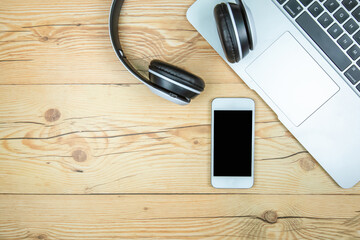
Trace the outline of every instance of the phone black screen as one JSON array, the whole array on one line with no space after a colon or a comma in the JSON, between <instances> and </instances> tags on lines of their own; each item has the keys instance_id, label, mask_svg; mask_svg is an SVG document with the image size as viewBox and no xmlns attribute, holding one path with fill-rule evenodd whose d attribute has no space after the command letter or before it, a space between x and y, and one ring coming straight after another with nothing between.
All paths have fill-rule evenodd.
<instances>
[{"instance_id":1,"label":"phone black screen","mask_svg":"<svg viewBox=\"0 0 360 240\"><path fill-rule=\"evenodd\" d=\"M214 176L251 176L252 170L252 111L226 110L214 110L214 131L213 142Z\"/></svg>"}]
</instances>

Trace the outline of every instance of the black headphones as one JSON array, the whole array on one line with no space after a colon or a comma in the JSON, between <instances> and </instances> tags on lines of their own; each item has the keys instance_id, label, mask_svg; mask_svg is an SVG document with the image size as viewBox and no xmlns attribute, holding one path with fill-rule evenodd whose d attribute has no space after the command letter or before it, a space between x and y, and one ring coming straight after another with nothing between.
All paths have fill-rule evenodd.
<instances>
[{"instance_id":1,"label":"black headphones","mask_svg":"<svg viewBox=\"0 0 360 240\"><path fill-rule=\"evenodd\" d=\"M124 0L113 0L110 12L109 21L109 28L110 36L113 48L119 59L128 71L135 77L146 85L153 92L159 96L178 104L183 105L187 104L204 90L205 84L201 78L193 74L175 66L159 60L152 60L149 67L149 80L141 75L130 63L124 54L120 42L118 32L118 26L120 13ZM244 6L240 0L236 4L232 3L222 3L217 5L214 10L215 18L219 35L224 51L229 62L234 63L246 56L250 49L253 49L253 42L249 23Z\"/></svg>"},{"instance_id":2,"label":"black headphones","mask_svg":"<svg viewBox=\"0 0 360 240\"><path fill-rule=\"evenodd\" d=\"M121 8L125 0L113 0L110 12L109 21L110 36L113 47L119 59L128 71L139 80L145 84L151 91L160 96L175 103L182 105L188 104L192 99L198 95L204 90L205 84L201 78L180 68L159 60L152 60L149 67L149 79L146 78L139 73L130 63L124 54L123 49L122 51L118 33L118 25Z\"/></svg>"},{"instance_id":3,"label":"black headphones","mask_svg":"<svg viewBox=\"0 0 360 240\"><path fill-rule=\"evenodd\" d=\"M222 3L217 5L214 9L214 16L216 21L218 34L225 54L227 59L231 63L238 62L245 57L254 46L254 42L253 37L251 31L249 19L246 13L245 8L241 0L237 0L236 3Z\"/></svg>"}]
</instances>

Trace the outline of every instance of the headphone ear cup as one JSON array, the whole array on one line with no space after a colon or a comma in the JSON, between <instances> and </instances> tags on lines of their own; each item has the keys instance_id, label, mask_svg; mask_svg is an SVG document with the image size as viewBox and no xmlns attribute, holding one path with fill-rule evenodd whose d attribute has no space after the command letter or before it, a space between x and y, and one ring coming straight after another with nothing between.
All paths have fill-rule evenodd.
<instances>
[{"instance_id":1,"label":"headphone ear cup","mask_svg":"<svg viewBox=\"0 0 360 240\"><path fill-rule=\"evenodd\" d=\"M236 40L236 37L233 24L232 23L227 5L224 3L223 3L216 5L216 6L214 10L214 15L216 22L218 34L226 57L227 59L230 63L234 63L240 61L240 58L239 47Z\"/></svg>"},{"instance_id":2,"label":"headphone ear cup","mask_svg":"<svg viewBox=\"0 0 360 240\"><path fill-rule=\"evenodd\" d=\"M214 10L214 14L217 26L218 33L226 56L229 62L234 63L239 61L246 56L253 47L253 43L250 26L247 16L245 8L240 0L238 4L232 3L222 3L217 5Z\"/></svg>"},{"instance_id":3,"label":"headphone ear cup","mask_svg":"<svg viewBox=\"0 0 360 240\"><path fill-rule=\"evenodd\" d=\"M188 99L194 98L204 90L205 84L203 80L199 77L193 74L175 66L159 60L152 60L149 67L149 80L154 84L172 93L179 95Z\"/></svg>"}]
</instances>

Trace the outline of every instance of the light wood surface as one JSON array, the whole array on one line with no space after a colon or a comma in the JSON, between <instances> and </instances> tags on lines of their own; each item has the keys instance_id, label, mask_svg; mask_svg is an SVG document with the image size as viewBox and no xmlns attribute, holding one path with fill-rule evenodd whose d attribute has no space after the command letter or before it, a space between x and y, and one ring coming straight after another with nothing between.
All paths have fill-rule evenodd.
<instances>
[{"instance_id":1,"label":"light wood surface","mask_svg":"<svg viewBox=\"0 0 360 240\"><path fill-rule=\"evenodd\" d=\"M138 1L126 0L120 22L120 36L126 53L137 68L145 74L150 61L155 58L180 66L202 77L207 83L205 91L188 106L177 106L156 96L130 75L117 59L109 41L108 30L108 13L111 1L78 1L2 0L0 6L0 239L129 239L133 238L176 239L353 239L360 238L360 183L350 189L341 189L278 120L276 116L264 102L238 78L209 45L186 20L186 11L194 0L177 1L153 0ZM255 184L250 190L214 189L210 184L210 104L214 97L250 97L256 101Z\"/></svg>"}]
</instances>

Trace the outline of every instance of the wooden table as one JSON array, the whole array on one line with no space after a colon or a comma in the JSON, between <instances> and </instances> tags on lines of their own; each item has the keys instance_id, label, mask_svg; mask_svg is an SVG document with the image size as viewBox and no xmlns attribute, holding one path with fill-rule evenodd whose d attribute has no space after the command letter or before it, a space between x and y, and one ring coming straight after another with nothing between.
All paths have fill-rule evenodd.
<instances>
[{"instance_id":1,"label":"wooden table","mask_svg":"<svg viewBox=\"0 0 360 240\"><path fill-rule=\"evenodd\" d=\"M276 239L360 239L360 184L346 190L339 187L286 129L267 105L237 77L209 45L186 20L186 11L194 0L177 1L153 0L140 1L126 0L120 22L120 36L126 53L137 68L145 74L150 61L155 58L180 66L202 77L207 83L205 91L188 106L181 107L157 97L130 75L117 59L109 41L108 30L108 16L111 0L64 0L60 1L26 0L1 0L0 11L0 239L93 239L130 238L182 239L186 238L243 239L263 238ZM214 97L250 97L256 101L255 181L254 188L243 190L214 189L210 184L210 103Z\"/></svg>"}]
</instances>

